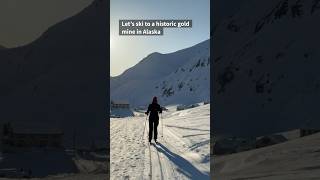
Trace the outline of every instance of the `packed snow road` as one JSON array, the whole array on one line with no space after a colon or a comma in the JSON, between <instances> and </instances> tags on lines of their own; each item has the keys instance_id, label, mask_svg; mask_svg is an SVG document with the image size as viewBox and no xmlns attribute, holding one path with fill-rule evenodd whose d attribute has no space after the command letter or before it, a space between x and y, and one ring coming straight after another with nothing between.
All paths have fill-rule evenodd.
<instances>
[{"instance_id":1,"label":"packed snow road","mask_svg":"<svg viewBox=\"0 0 320 180\"><path fill-rule=\"evenodd\" d=\"M111 179L154 179L158 180L177 179L209 179L210 165L210 149L209 145L210 133L210 105L202 105L195 108L180 111L176 111L174 107L170 107L168 111L163 113L163 118L160 117L160 123L158 127L158 145L153 142L149 146L148 139L148 123L144 114L138 114L134 117L126 118L117 118L111 119L111 151L111 164L110 168L111 175Z\"/></svg>"}]
</instances>

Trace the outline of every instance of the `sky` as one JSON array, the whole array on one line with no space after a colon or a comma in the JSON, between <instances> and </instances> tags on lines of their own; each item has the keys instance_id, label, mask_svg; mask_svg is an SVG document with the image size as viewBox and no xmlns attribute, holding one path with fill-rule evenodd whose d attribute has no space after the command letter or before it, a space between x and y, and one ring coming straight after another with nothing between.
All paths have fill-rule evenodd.
<instances>
[{"instance_id":1,"label":"sky","mask_svg":"<svg viewBox=\"0 0 320 180\"><path fill-rule=\"evenodd\" d=\"M67 18L76 14L93 2L93 0L0 0L0 46L4 46L10 48L28 44L36 39L51 26Z\"/></svg>"},{"instance_id":2,"label":"sky","mask_svg":"<svg viewBox=\"0 0 320 180\"><path fill-rule=\"evenodd\" d=\"M154 52L165 53L174 52L195 45L210 38L210 0L141 0L110 0L110 45L111 49L110 62L110 70L111 76L115 76L119 75L127 69L135 65L145 57ZM119 19L191 19L193 22L193 27L186 29L164 28L164 36L119 36L118 33Z\"/></svg>"}]
</instances>

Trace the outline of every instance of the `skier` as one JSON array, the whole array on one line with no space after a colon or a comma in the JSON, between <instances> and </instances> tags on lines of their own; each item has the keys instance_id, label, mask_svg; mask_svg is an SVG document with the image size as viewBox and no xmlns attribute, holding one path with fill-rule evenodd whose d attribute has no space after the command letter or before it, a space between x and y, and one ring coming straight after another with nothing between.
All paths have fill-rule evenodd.
<instances>
[{"instance_id":1,"label":"skier","mask_svg":"<svg viewBox=\"0 0 320 180\"><path fill-rule=\"evenodd\" d=\"M159 105L157 101L157 97L153 97L152 103L150 104L149 104L147 112L144 113L147 115L148 115L150 111L149 122L149 143L151 143L152 137L152 133L154 129L154 139L156 144L157 142L157 136L158 132L157 131L157 127L159 123L159 117L158 113L162 113L162 109L160 105Z\"/></svg>"}]
</instances>

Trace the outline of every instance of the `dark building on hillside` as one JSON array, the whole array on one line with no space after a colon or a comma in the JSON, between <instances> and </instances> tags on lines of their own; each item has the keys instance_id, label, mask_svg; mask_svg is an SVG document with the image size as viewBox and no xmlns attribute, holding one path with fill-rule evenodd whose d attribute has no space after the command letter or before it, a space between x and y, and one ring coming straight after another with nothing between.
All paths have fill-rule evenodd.
<instances>
[{"instance_id":1,"label":"dark building on hillside","mask_svg":"<svg viewBox=\"0 0 320 180\"><path fill-rule=\"evenodd\" d=\"M317 133L319 133L320 131L319 129L300 129L300 137L302 137L310 135Z\"/></svg>"},{"instance_id":2,"label":"dark building on hillside","mask_svg":"<svg viewBox=\"0 0 320 180\"><path fill-rule=\"evenodd\" d=\"M124 101L111 101L111 109L120 109L118 108L123 109L130 109L130 104L128 102Z\"/></svg>"},{"instance_id":3,"label":"dark building on hillside","mask_svg":"<svg viewBox=\"0 0 320 180\"><path fill-rule=\"evenodd\" d=\"M214 143L212 151L213 151L213 154L218 155L222 155L235 153L244 151L249 150L254 148L254 146L255 140L251 138L244 138L230 137L228 138L223 138L217 139Z\"/></svg>"},{"instance_id":4,"label":"dark building on hillside","mask_svg":"<svg viewBox=\"0 0 320 180\"><path fill-rule=\"evenodd\" d=\"M40 148L60 148L62 147L62 143L63 133L60 129L51 125L38 125L40 124L32 125L23 125L15 123L7 123L3 125L3 129L2 142L4 149L21 148L37 147Z\"/></svg>"},{"instance_id":5,"label":"dark building on hillside","mask_svg":"<svg viewBox=\"0 0 320 180\"><path fill-rule=\"evenodd\" d=\"M259 148L268 146L277 144L288 141L289 140L282 135L278 134L273 134L271 135L265 136L257 138L256 143L256 148Z\"/></svg>"},{"instance_id":6,"label":"dark building on hillside","mask_svg":"<svg viewBox=\"0 0 320 180\"><path fill-rule=\"evenodd\" d=\"M115 118L121 118L125 117L134 116L134 112L130 109L130 104L126 101L113 101L113 100L109 103L111 103L110 110L110 117Z\"/></svg>"}]
</instances>

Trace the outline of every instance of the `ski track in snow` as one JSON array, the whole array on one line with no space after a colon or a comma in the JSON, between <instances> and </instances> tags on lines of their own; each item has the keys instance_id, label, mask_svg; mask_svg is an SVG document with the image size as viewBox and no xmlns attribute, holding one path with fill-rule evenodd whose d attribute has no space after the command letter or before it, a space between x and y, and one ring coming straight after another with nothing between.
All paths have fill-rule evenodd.
<instances>
[{"instance_id":1,"label":"ski track in snow","mask_svg":"<svg viewBox=\"0 0 320 180\"><path fill-rule=\"evenodd\" d=\"M154 180L187 179L209 179L210 164L209 157L209 144L210 132L209 117L210 105L204 105L191 109L180 111L175 111L175 107L171 107L168 112L164 112L163 116L160 120L158 128L158 145L153 142L149 145L148 140L148 123L146 123L146 117L139 113L136 117L124 118L119 118L111 119L111 179L150 179ZM144 124L147 127L144 129ZM199 131L199 129L204 131Z\"/></svg>"}]
</instances>

